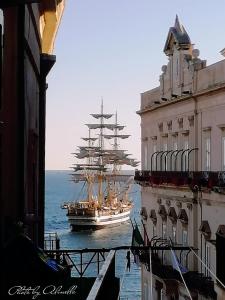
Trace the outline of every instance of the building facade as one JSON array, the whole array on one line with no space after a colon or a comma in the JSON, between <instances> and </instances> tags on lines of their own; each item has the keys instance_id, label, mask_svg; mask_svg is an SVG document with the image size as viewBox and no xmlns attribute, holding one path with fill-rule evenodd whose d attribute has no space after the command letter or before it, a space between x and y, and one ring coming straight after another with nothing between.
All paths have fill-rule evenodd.
<instances>
[{"instance_id":1,"label":"building facade","mask_svg":"<svg viewBox=\"0 0 225 300\"><path fill-rule=\"evenodd\" d=\"M163 245L184 247L184 250L151 251L152 271L153 275L149 272L150 268L142 267L142 299L190 299L190 292L192 299L225 299L225 263L224 259L225 243L225 59L208 66L199 56L199 50L193 48L189 35L176 17L174 26L170 28L164 48L164 52L168 59L168 64L162 67L159 86L141 94L141 106L138 112L141 118L142 158L142 171L136 171L135 179L142 187L142 208L141 213L146 235L145 242L155 246ZM180 275L179 270L183 273L184 281Z\"/></svg>"},{"instance_id":2,"label":"building facade","mask_svg":"<svg viewBox=\"0 0 225 300\"><path fill-rule=\"evenodd\" d=\"M56 34L63 13L65 0L44 0L40 1L24 0L0 0L0 7L0 108L0 201L1 205L0 214L0 243L1 249L7 243L15 227L24 224L27 233L36 245L43 247L44 231L44 181L45 159L45 116L46 86L46 76L55 62L55 57L52 53Z\"/></svg>"}]
</instances>

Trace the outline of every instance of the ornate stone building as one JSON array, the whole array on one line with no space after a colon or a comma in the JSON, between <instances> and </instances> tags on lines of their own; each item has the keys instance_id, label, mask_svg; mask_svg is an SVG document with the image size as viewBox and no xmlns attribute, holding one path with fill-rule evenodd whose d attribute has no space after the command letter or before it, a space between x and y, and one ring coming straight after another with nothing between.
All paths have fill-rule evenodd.
<instances>
[{"instance_id":1,"label":"ornate stone building","mask_svg":"<svg viewBox=\"0 0 225 300\"><path fill-rule=\"evenodd\" d=\"M142 154L142 171L136 171L135 179L142 187L142 209L141 213L148 238L144 240L152 245L179 246L184 248L173 252L183 274L187 289L174 262L174 258L170 250L160 251L152 251L152 277L148 267L142 266L142 299L189 299L188 290L193 299L225 299L225 292L224 288L225 280L225 135L225 59L207 67L206 61L201 59L199 55L199 50L193 48L189 35L176 17L175 24L169 31L164 48L164 52L168 59L168 64L162 67L159 86L141 94L141 106L138 112L141 118Z\"/></svg>"},{"instance_id":2,"label":"ornate stone building","mask_svg":"<svg viewBox=\"0 0 225 300\"><path fill-rule=\"evenodd\" d=\"M37 246L43 246L44 232L44 196L45 144L45 116L46 86L46 76L54 64L56 58L52 53L56 34L64 8L65 0L43 0L39 1L29 0L0 0L0 7L0 202L1 206L0 213L0 246L1 250L10 238L13 228L19 222L24 224L28 234Z\"/></svg>"}]
</instances>

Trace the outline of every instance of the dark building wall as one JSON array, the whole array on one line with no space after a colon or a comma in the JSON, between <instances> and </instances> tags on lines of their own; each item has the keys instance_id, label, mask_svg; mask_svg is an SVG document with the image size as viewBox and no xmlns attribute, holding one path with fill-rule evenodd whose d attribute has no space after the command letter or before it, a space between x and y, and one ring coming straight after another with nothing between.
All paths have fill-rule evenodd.
<instances>
[{"instance_id":1,"label":"dark building wall","mask_svg":"<svg viewBox=\"0 0 225 300\"><path fill-rule=\"evenodd\" d=\"M1 140L1 226L1 244L4 245L11 233L12 224L19 222L23 222L28 234L38 246L43 246L44 214L44 159L45 115L45 76L41 72L41 42L39 28L39 4L25 4L3 8L4 14L4 36L3 59L2 94L2 103L0 111L0 119L3 123L0 130Z\"/></svg>"}]
</instances>

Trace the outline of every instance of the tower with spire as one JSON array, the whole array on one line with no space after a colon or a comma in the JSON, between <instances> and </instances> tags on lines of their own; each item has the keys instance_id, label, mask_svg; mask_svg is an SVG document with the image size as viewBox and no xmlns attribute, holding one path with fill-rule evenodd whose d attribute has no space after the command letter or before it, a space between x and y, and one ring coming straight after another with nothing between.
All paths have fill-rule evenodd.
<instances>
[{"instance_id":1,"label":"tower with spire","mask_svg":"<svg viewBox=\"0 0 225 300\"><path fill-rule=\"evenodd\" d=\"M176 16L174 26L170 27L165 44L164 48L164 52L169 60L167 65L162 66L162 73L160 77L160 92L162 100L170 100L192 92L193 88L193 82L192 78L193 72L196 68L200 69L206 66L206 62L199 59L199 51L196 49L193 50L193 45L189 36L183 25L181 23L177 15Z\"/></svg>"}]
</instances>

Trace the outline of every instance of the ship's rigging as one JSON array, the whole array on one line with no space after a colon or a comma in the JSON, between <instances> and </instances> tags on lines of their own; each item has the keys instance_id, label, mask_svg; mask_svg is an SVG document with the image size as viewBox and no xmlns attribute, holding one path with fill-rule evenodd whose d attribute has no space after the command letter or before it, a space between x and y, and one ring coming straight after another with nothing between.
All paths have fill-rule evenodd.
<instances>
[{"instance_id":1,"label":"ship's rigging","mask_svg":"<svg viewBox=\"0 0 225 300\"><path fill-rule=\"evenodd\" d=\"M75 182L81 181L85 181L87 186L87 197L79 202L78 198L75 202L68 204L68 218L70 223L74 230L81 228L92 228L97 229L106 226L124 222L128 220L133 205L128 196L133 181L133 177L129 175L125 175L121 173L121 166L126 165L136 167L139 163L127 153L127 150L120 149L120 140L129 139L130 135L121 133L126 126L118 124L117 112L116 115L104 113L102 102L100 114L92 114L90 115L98 121L95 123L89 123L85 125L88 127L88 137L81 138L87 144L84 146L79 146L77 150L73 155L82 162L72 165L73 172L72 177ZM114 116L116 120L110 124L110 120ZM111 147L107 145L112 141ZM123 182L123 186L121 188L121 182Z\"/></svg>"}]
</instances>

